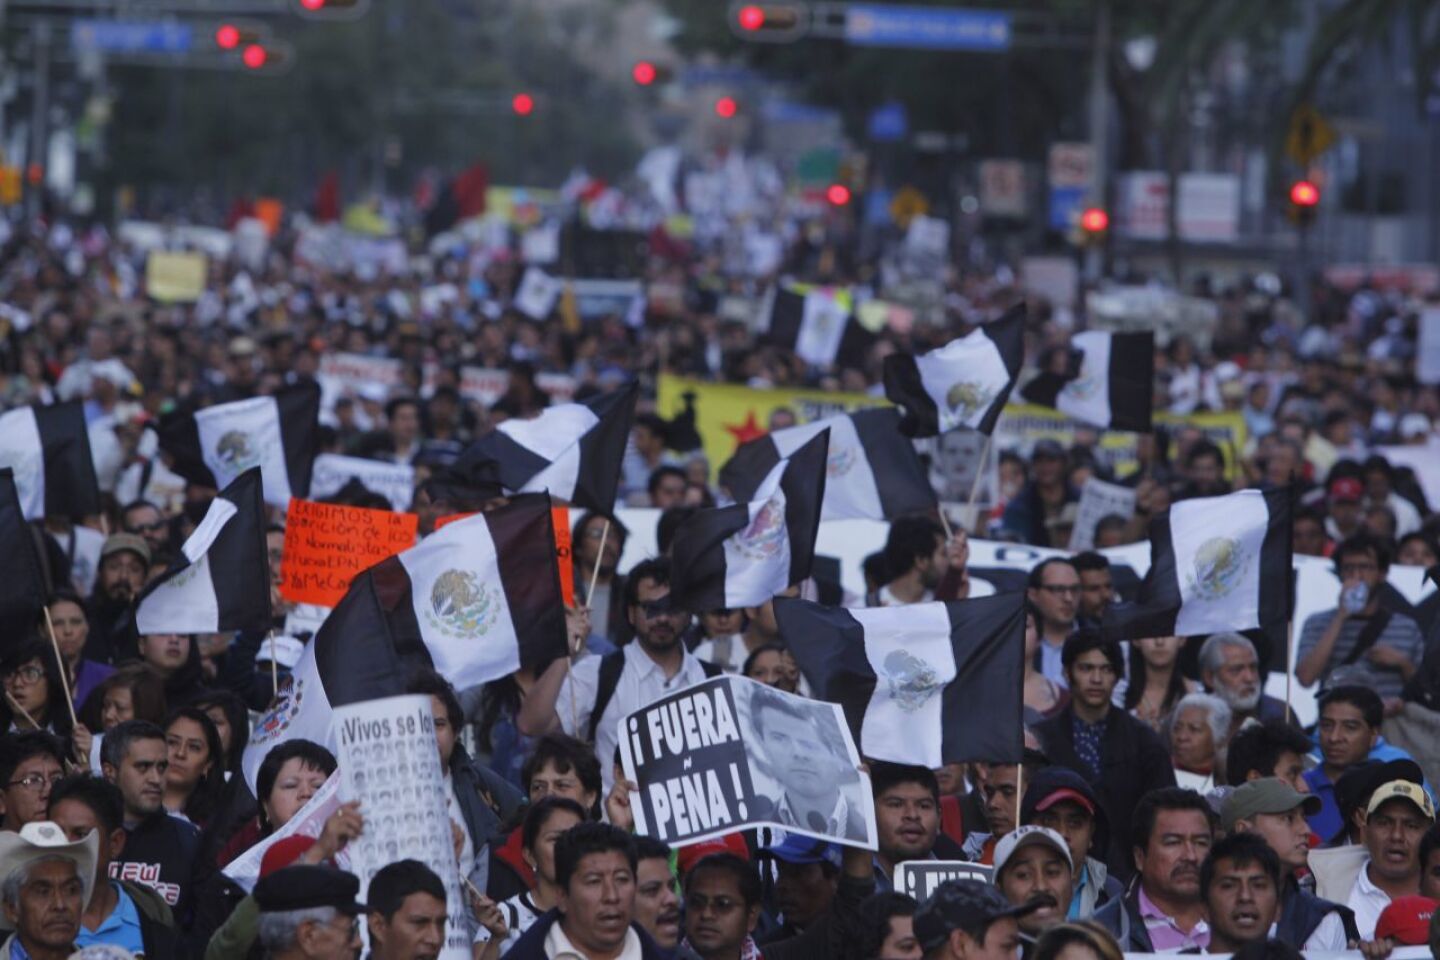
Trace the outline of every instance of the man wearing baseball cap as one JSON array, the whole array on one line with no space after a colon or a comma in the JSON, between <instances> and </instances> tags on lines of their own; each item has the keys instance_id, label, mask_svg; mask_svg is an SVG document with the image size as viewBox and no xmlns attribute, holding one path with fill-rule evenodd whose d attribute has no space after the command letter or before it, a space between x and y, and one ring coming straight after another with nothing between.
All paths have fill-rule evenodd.
<instances>
[{"instance_id":1,"label":"man wearing baseball cap","mask_svg":"<svg viewBox=\"0 0 1440 960\"><path fill-rule=\"evenodd\" d=\"M1371 794L1366 807L1363 841L1369 856L1359 872L1346 904L1355 914L1356 926L1361 938L1373 941L1379 916L1394 899L1418 894L1420 877L1419 847L1422 837L1435 821L1435 810L1430 797L1420 785L1409 780L1392 780L1382 785Z\"/></svg>"},{"instance_id":2,"label":"man wearing baseball cap","mask_svg":"<svg viewBox=\"0 0 1440 960\"><path fill-rule=\"evenodd\" d=\"M1065 767L1048 767L1038 772L1027 787L1021 806L1022 824L1049 828L1063 837L1068 847L1072 864L1077 865L1073 895L1067 910L1067 920L1089 919L1099 907L1123 894L1123 886L1103 861L1090 855L1093 850L1105 851L1107 843L1108 825L1102 808L1089 783L1077 773Z\"/></svg>"},{"instance_id":3,"label":"man wearing baseball cap","mask_svg":"<svg viewBox=\"0 0 1440 960\"><path fill-rule=\"evenodd\" d=\"M1017 919L1023 935L1036 938L1047 929L1064 921L1073 895L1073 865L1069 848L1063 837L1049 828L1038 826L1022 826L1002 837L996 846L994 882L1012 905L1032 908L1027 914Z\"/></svg>"},{"instance_id":4,"label":"man wearing baseball cap","mask_svg":"<svg viewBox=\"0 0 1440 960\"><path fill-rule=\"evenodd\" d=\"M771 941L779 941L799 934L825 914L836 894L841 864L841 851L838 845L787 832L782 842L763 847L758 856L775 861L774 904L783 918L781 925L761 939L762 946Z\"/></svg>"},{"instance_id":5,"label":"man wearing baseball cap","mask_svg":"<svg viewBox=\"0 0 1440 960\"><path fill-rule=\"evenodd\" d=\"M929 899L920 906L914 917L914 932L926 960L1014 960L1020 945L1020 933L1017 919L1033 911L1033 906L1012 906L995 887L976 880L950 880L940 885Z\"/></svg>"},{"instance_id":6,"label":"man wearing baseball cap","mask_svg":"<svg viewBox=\"0 0 1440 960\"><path fill-rule=\"evenodd\" d=\"M1313 795L1301 793L1279 778L1270 777L1248 781L1229 794L1221 805L1221 820L1226 834L1252 833L1264 841L1277 856L1280 868L1280 918L1274 937L1298 949L1312 951L1345 951L1350 941L1358 939L1353 917L1348 908L1317 897L1301 889L1295 874L1308 866L1309 828L1306 818L1319 811L1320 801Z\"/></svg>"}]
</instances>

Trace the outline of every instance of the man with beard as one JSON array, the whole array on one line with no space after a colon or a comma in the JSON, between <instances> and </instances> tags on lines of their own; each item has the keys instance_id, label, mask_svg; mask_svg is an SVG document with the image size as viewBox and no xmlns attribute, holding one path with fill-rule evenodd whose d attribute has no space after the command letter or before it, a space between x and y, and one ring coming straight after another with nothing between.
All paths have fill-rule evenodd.
<instances>
[{"instance_id":1,"label":"man with beard","mask_svg":"<svg viewBox=\"0 0 1440 960\"><path fill-rule=\"evenodd\" d=\"M1232 711L1231 734L1235 733L1246 720L1253 717L1261 721L1286 721L1287 715L1285 703L1279 699L1263 694L1260 666L1257 653L1251 641L1239 633L1218 633L1209 637L1201 647L1198 657L1201 679L1206 689L1218 696L1230 706Z\"/></svg>"},{"instance_id":2,"label":"man with beard","mask_svg":"<svg viewBox=\"0 0 1440 960\"><path fill-rule=\"evenodd\" d=\"M1279 859L1267 843L1253 834L1237 833L1220 840L1203 862L1200 872L1201 895L1211 931L1208 952L1231 954L1248 945L1263 943L1267 939L1278 913L1280 866Z\"/></svg>"},{"instance_id":3,"label":"man with beard","mask_svg":"<svg viewBox=\"0 0 1440 960\"><path fill-rule=\"evenodd\" d=\"M1199 867L1213 844L1213 815L1206 801L1194 791L1171 787L1148 792L1138 804L1131 819L1134 864L1139 877L1124 898L1111 901L1095 913L1094 920L1115 936L1124 952L1146 953L1171 952L1208 946L1210 933L1200 895Z\"/></svg>"},{"instance_id":4,"label":"man with beard","mask_svg":"<svg viewBox=\"0 0 1440 960\"><path fill-rule=\"evenodd\" d=\"M1085 625L1098 628L1103 620L1105 612L1115 601L1116 596L1110 562L1105 556L1093 551L1079 553L1073 559L1073 565L1079 577L1081 588L1078 611L1079 619Z\"/></svg>"},{"instance_id":5,"label":"man with beard","mask_svg":"<svg viewBox=\"0 0 1440 960\"><path fill-rule=\"evenodd\" d=\"M91 627L84 649L84 657L102 664L135 657L134 649L118 649L119 644L129 633L130 606L146 583L151 557L149 545L141 536L129 533L118 533L110 536L102 546L95 584L88 606Z\"/></svg>"},{"instance_id":6,"label":"man with beard","mask_svg":"<svg viewBox=\"0 0 1440 960\"><path fill-rule=\"evenodd\" d=\"M842 839L865 841L866 833L863 812L857 802L842 790L850 762L835 749L841 732L822 730L822 719L816 712L763 685L753 690L750 703L750 724L763 754L765 768L782 790L775 798L757 797L756 817Z\"/></svg>"},{"instance_id":7,"label":"man with beard","mask_svg":"<svg viewBox=\"0 0 1440 960\"><path fill-rule=\"evenodd\" d=\"M946 537L940 524L928 517L911 516L897 518L891 525L884 549L884 567L890 578L871 599L870 606L896 606L935 600L935 592L949 568L949 556Z\"/></svg>"},{"instance_id":8,"label":"man with beard","mask_svg":"<svg viewBox=\"0 0 1440 960\"><path fill-rule=\"evenodd\" d=\"M1074 871L1070 853L1064 838L1054 831L1041 826L1021 826L1002 837L996 848L994 882L1012 905L1030 907L1029 911L1018 921L1023 936L1035 939L1052 926L1065 922L1068 906L1073 896Z\"/></svg>"},{"instance_id":9,"label":"man with beard","mask_svg":"<svg viewBox=\"0 0 1440 960\"><path fill-rule=\"evenodd\" d=\"M635 632L635 640L612 654L585 657L572 664L559 658L542 675L525 698L516 722L522 734L537 737L556 730L593 742L602 771L604 793L613 787L613 765L620 719L662 697L720 673L719 668L701 662L685 650L681 638L690 616L670 605L670 562L657 559L641 562L628 575L625 592L628 621Z\"/></svg>"}]
</instances>

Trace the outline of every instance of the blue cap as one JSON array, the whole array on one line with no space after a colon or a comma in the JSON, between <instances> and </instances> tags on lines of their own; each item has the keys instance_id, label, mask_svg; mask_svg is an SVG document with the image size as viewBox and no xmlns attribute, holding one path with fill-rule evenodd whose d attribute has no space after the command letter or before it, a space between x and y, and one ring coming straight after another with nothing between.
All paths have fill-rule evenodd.
<instances>
[{"instance_id":1,"label":"blue cap","mask_svg":"<svg viewBox=\"0 0 1440 960\"><path fill-rule=\"evenodd\" d=\"M838 870L842 861L839 845L788 832L782 842L770 844L759 851L759 856L775 858L796 865L823 863L829 863Z\"/></svg>"}]
</instances>

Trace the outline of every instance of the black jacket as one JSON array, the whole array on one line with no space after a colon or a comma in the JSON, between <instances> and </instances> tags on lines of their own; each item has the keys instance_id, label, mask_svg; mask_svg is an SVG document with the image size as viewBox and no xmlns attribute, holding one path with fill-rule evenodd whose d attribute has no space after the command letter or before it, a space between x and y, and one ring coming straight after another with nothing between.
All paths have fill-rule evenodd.
<instances>
[{"instance_id":1,"label":"black jacket","mask_svg":"<svg viewBox=\"0 0 1440 960\"><path fill-rule=\"evenodd\" d=\"M185 948L180 935L175 928L173 912L158 891L137 883L118 881L121 887L135 905L140 927L141 937L147 957L181 957L185 955Z\"/></svg>"},{"instance_id":2,"label":"black jacket","mask_svg":"<svg viewBox=\"0 0 1440 960\"><path fill-rule=\"evenodd\" d=\"M476 860L476 869L468 879L479 889L486 889L488 882L490 843L498 839L503 844L506 833L504 828L524 805L524 798L518 789L493 771L470 758L458 740L453 749L449 765L456 799L472 842Z\"/></svg>"},{"instance_id":3,"label":"black jacket","mask_svg":"<svg viewBox=\"0 0 1440 960\"><path fill-rule=\"evenodd\" d=\"M199 849L199 832L195 826L160 810L132 828L126 828L126 841L120 857L111 863L111 876L125 882L138 883L155 890L171 908L180 928L189 928L193 906L195 878Z\"/></svg>"},{"instance_id":4,"label":"black jacket","mask_svg":"<svg viewBox=\"0 0 1440 960\"><path fill-rule=\"evenodd\" d=\"M1286 885L1281 900L1281 915L1276 928L1276 939L1299 950L1304 948L1305 943L1326 917L1333 912L1338 912L1345 929L1347 941L1360 940L1353 913L1348 907L1319 898L1300 889L1291 879Z\"/></svg>"},{"instance_id":5,"label":"black jacket","mask_svg":"<svg viewBox=\"0 0 1440 960\"><path fill-rule=\"evenodd\" d=\"M1104 858L1111 871L1123 882L1128 882L1134 871L1128 826L1140 797L1152 789L1175 786L1174 772L1168 752L1157 734L1147 726L1121 709L1113 708L1109 711L1102 747L1102 771L1098 778L1092 776L1075 751L1072 726L1073 706L1035 726L1034 731L1050 762L1073 769L1090 783L1104 810L1108 824L1113 825Z\"/></svg>"},{"instance_id":6,"label":"black jacket","mask_svg":"<svg viewBox=\"0 0 1440 960\"><path fill-rule=\"evenodd\" d=\"M1106 928L1117 941L1124 953L1153 953L1154 949L1144 921L1140 914L1138 901L1139 887L1138 883L1122 898L1113 899L1095 912L1093 920Z\"/></svg>"},{"instance_id":7,"label":"black jacket","mask_svg":"<svg viewBox=\"0 0 1440 960\"><path fill-rule=\"evenodd\" d=\"M874 881L857 879L842 875L829 909L813 922L806 930L791 938L761 945L764 960L863 960L860 953L866 934L858 905L875 890Z\"/></svg>"},{"instance_id":8,"label":"black jacket","mask_svg":"<svg viewBox=\"0 0 1440 960\"><path fill-rule=\"evenodd\" d=\"M551 910L537 920L514 944L505 955L508 960L548 960L545 948L545 939L551 928L559 919L558 910ZM638 924L632 923L632 928L639 936L641 944L643 960L665 960L665 956L650 936Z\"/></svg>"}]
</instances>

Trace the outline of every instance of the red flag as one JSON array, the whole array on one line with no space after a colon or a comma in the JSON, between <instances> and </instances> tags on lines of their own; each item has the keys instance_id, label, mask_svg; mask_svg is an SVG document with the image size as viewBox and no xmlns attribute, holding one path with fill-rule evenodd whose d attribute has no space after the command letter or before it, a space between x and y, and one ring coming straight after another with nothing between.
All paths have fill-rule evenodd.
<instances>
[{"instance_id":1,"label":"red flag","mask_svg":"<svg viewBox=\"0 0 1440 960\"><path fill-rule=\"evenodd\" d=\"M482 215L486 209L486 196L488 188L488 168L483 164L477 163L466 170L457 177L453 185L453 191L458 207L458 219L463 220Z\"/></svg>"}]
</instances>

